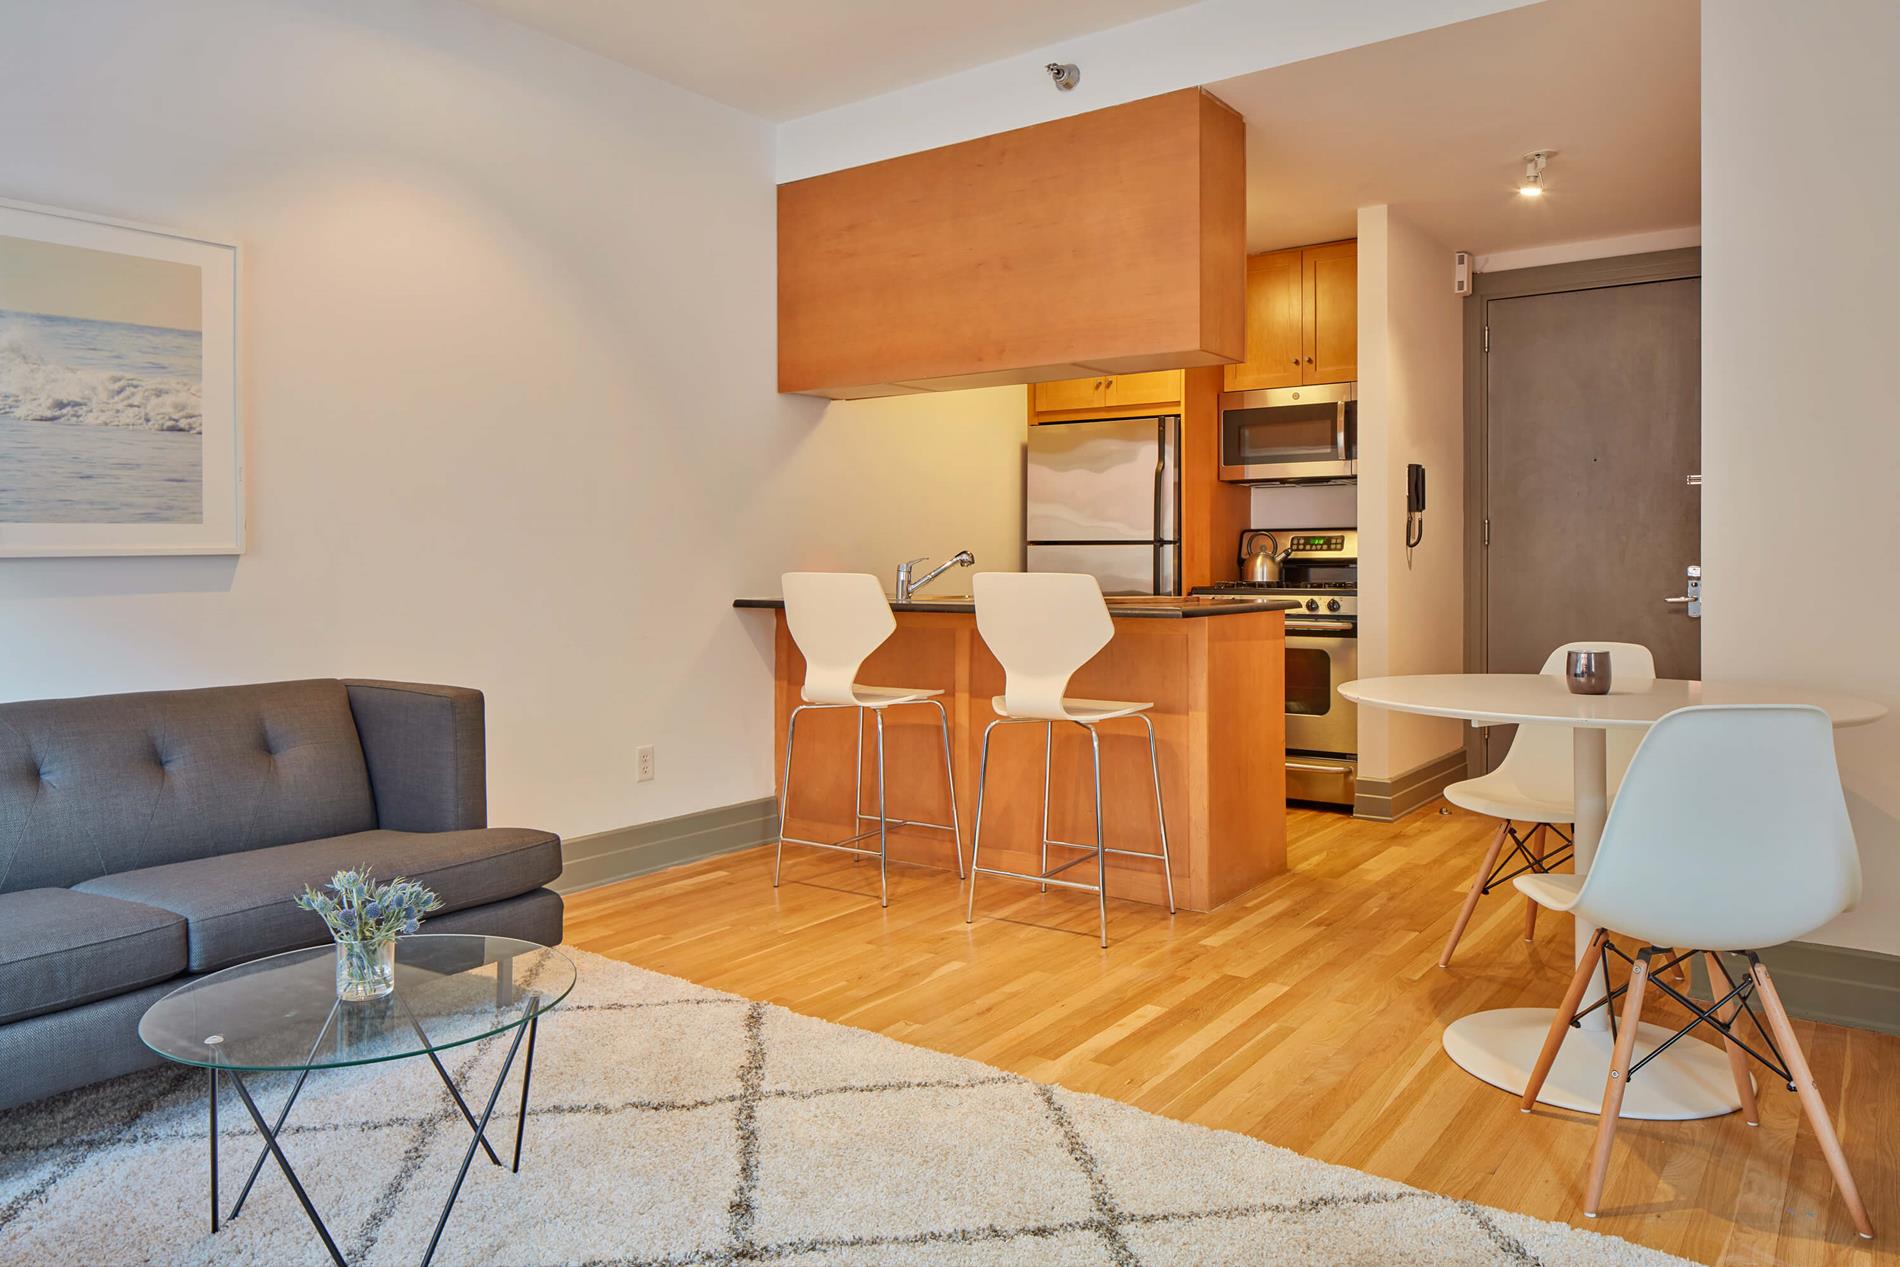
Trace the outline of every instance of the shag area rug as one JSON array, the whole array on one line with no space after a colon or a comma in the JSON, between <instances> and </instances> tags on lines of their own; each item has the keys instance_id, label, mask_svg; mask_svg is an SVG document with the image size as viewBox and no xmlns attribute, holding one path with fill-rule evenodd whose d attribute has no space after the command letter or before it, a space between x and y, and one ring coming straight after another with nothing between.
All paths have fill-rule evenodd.
<instances>
[{"instance_id":1,"label":"shag area rug","mask_svg":"<svg viewBox=\"0 0 1900 1267\"><path fill-rule=\"evenodd\" d=\"M521 1174L476 1159L435 1261L456 1265L927 1264L1662 1264L1682 1261L1612 1238L1432 1194L1233 1134L1189 1125L569 949L580 970L575 992L541 1023ZM208 1232L206 1119L202 1073L166 1067L0 1114L0 1261L9 1264L240 1264L277 1267L330 1261L281 1174L268 1163L240 1218ZM416 1264L471 1135L425 1059L383 1065L311 1075L282 1137L285 1151L351 1264ZM261 1145L233 1094L219 1117L223 1195L228 1207ZM505 1048L495 1039L445 1055L466 1096L487 1092ZM504 1158L513 1135L519 1064L489 1130ZM255 1078L260 1110L274 1116L289 1078Z\"/></svg>"}]
</instances>

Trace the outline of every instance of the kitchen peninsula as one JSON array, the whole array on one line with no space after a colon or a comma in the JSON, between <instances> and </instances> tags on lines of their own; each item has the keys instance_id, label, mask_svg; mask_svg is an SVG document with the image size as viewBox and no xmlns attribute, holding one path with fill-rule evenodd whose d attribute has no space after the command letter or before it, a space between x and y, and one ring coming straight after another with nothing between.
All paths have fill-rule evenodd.
<instances>
[{"instance_id":1,"label":"kitchen peninsula","mask_svg":"<svg viewBox=\"0 0 1900 1267\"><path fill-rule=\"evenodd\" d=\"M1070 696L1152 701L1177 901L1184 910L1209 910L1286 868L1284 718L1284 600L1159 597L1108 598L1115 636L1070 682ZM967 856L974 835L976 779L983 729L997 716L990 703L1003 689L1003 670L978 637L971 599L945 595L892 604L897 630L866 661L857 678L863 684L941 688L951 724L952 758ZM800 721L788 831L822 841L850 836L859 758L866 808L875 811L876 765L869 717L861 746L852 737L853 713L842 709L805 713ZM1033 725L1000 727L992 741L983 839L985 864L1034 872L1040 851L1043 734ZM950 822L935 709L893 709L885 720L891 818ZM1158 850L1144 730L1138 725L1110 722L1101 726L1104 811L1108 847L1151 852ZM1049 835L1055 840L1094 840L1088 741L1079 727L1057 724L1050 775ZM806 672L777 598L737 599L735 607L775 609L775 775L783 779L785 726ZM1165 903L1158 863L1108 857L1108 891L1112 898ZM889 854L896 860L953 868L952 842L946 832L892 827Z\"/></svg>"}]
</instances>

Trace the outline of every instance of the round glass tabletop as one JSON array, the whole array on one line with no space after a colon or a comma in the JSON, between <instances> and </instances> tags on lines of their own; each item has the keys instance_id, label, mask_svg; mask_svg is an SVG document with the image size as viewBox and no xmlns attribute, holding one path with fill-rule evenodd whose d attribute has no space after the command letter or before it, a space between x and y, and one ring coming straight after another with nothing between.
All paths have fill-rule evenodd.
<instances>
[{"instance_id":1,"label":"round glass tabletop","mask_svg":"<svg viewBox=\"0 0 1900 1267\"><path fill-rule=\"evenodd\" d=\"M218 971L184 985L150 1006L139 1023L139 1036L146 1045L169 1060L185 1064L250 1071L320 1069L365 1064L440 1051L500 1033L558 1005L574 987L575 968L566 955L539 944L506 937L458 934L421 934L399 938L395 945L395 989L390 995L367 1001L340 1002L336 993L336 950L331 944L283 953Z\"/></svg>"}]
</instances>

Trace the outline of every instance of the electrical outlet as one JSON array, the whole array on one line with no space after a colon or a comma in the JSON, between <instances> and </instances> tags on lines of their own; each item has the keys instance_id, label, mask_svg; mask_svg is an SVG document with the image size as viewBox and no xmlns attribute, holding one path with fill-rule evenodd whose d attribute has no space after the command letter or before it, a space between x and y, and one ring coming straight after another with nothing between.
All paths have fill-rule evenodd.
<instances>
[{"instance_id":1,"label":"electrical outlet","mask_svg":"<svg viewBox=\"0 0 1900 1267\"><path fill-rule=\"evenodd\" d=\"M653 745L641 745L636 750L637 774L637 781L652 781L655 776L655 750Z\"/></svg>"}]
</instances>

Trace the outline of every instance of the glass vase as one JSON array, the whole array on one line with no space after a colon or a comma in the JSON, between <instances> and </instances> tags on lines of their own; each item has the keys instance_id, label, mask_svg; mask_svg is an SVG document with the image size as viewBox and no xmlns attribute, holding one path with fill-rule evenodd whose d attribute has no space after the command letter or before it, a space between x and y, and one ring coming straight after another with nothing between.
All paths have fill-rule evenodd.
<instances>
[{"instance_id":1,"label":"glass vase","mask_svg":"<svg viewBox=\"0 0 1900 1267\"><path fill-rule=\"evenodd\" d=\"M336 941L336 992L339 999L347 1002L371 1000L389 995L395 989L395 944L394 939L374 942L343 940Z\"/></svg>"}]
</instances>

